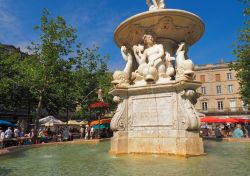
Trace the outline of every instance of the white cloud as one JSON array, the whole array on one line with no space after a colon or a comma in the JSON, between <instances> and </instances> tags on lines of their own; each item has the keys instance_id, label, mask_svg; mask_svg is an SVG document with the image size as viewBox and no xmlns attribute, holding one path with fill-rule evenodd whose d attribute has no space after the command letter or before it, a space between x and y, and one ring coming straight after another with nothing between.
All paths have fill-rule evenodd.
<instances>
[{"instance_id":1,"label":"white cloud","mask_svg":"<svg viewBox=\"0 0 250 176\"><path fill-rule=\"evenodd\" d=\"M32 45L31 44L31 42L27 41L20 41L22 42L18 42L14 44L15 47L20 48L21 51L25 53L31 54L32 53L28 50L28 46Z\"/></svg>"}]
</instances>

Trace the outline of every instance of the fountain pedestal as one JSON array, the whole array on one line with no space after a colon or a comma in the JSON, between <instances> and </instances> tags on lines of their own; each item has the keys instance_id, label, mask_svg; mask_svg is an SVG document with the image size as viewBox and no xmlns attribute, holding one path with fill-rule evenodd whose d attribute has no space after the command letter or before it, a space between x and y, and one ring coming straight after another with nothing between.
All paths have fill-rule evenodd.
<instances>
[{"instance_id":1,"label":"fountain pedestal","mask_svg":"<svg viewBox=\"0 0 250 176\"><path fill-rule=\"evenodd\" d=\"M196 101L197 95L194 90L200 86L200 83L193 81L173 81L167 84L152 84L144 86L130 86L126 88L113 89L110 93L116 97L118 103L118 107L111 123L111 127L114 131L114 135L111 141L111 147L110 152L114 154L135 153L173 154L178 155L200 155L204 153L202 140L197 131L199 124L198 115L193 106L192 101Z\"/></svg>"},{"instance_id":2,"label":"fountain pedestal","mask_svg":"<svg viewBox=\"0 0 250 176\"><path fill-rule=\"evenodd\" d=\"M202 84L195 81L194 68L193 62L188 56L188 51L189 47L199 40L204 32L204 24L200 18L196 15L186 11L175 9L164 9L164 0L158 1L147 1L149 6L149 11L134 15L121 23L116 29L114 35L114 40L121 50L121 54L126 63L124 69L115 71L113 75L113 81L114 89L110 92L114 97L114 101L118 103L116 112L111 122L111 128L114 132L114 136L112 140L110 152L115 154L130 153L150 153L163 154L186 155L199 155L204 154L203 143L198 133L199 123L199 117L193 105L197 102L198 95L195 90Z\"/></svg>"}]
</instances>

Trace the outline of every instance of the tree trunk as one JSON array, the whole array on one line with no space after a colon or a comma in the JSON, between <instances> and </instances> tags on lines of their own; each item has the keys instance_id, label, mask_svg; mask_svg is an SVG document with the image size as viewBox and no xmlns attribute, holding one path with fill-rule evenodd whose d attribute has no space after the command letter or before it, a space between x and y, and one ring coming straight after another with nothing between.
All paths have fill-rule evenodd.
<instances>
[{"instance_id":1,"label":"tree trunk","mask_svg":"<svg viewBox=\"0 0 250 176\"><path fill-rule=\"evenodd\" d=\"M39 99L37 107L37 110L35 122L35 141L37 138L38 134L39 120L40 119L41 119L42 104L43 99L43 95L41 95L40 94Z\"/></svg>"}]
</instances>

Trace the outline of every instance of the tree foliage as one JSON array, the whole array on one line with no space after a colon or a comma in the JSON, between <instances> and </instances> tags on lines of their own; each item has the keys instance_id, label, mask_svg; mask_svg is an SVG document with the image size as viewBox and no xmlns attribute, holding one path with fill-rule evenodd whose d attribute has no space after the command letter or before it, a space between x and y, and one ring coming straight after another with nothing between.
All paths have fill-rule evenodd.
<instances>
[{"instance_id":1,"label":"tree foliage","mask_svg":"<svg viewBox=\"0 0 250 176\"><path fill-rule=\"evenodd\" d=\"M245 104L250 104L250 18L249 20L250 12L250 0L241 0L246 6L243 13L246 19L244 23L246 25L240 31L240 33L236 47L234 51L235 56L236 54L237 59L235 63L230 64L230 68L236 70L237 74L237 77L239 81L240 87L240 92L242 99L245 103Z\"/></svg>"},{"instance_id":2,"label":"tree foliage","mask_svg":"<svg viewBox=\"0 0 250 176\"><path fill-rule=\"evenodd\" d=\"M61 112L74 112L76 107L77 103L81 103L86 106L97 99L96 93L91 94L91 96L86 97L90 92L98 88L101 88L105 90L105 101L111 101L110 97L107 93L111 85L111 75L108 71L107 65L106 63L109 58L108 56L103 56L98 53L99 48L94 46L91 48L83 48L81 44L77 42L76 30L72 26L67 24L63 17L59 17L53 18L47 9L44 9L40 20L41 24L34 28L40 33L40 40L37 42L32 42L29 48L31 54L20 60L20 54L0 55L0 69L1 77L0 81L1 95L14 95L10 92L15 90L15 94L31 99L37 111L37 120L42 117L45 109L50 115L56 115ZM2 98L7 100L7 96ZM13 84L16 89L13 89ZM15 96L13 99L15 103Z\"/></svg>"},{"instance_id":3,"label":"tree foliage","mask_svg":"<svg viewBox=\"0 0 250 176\"><path fill-rule=\"evenodd\" d=\"M32 99L30 95L29 91L19 84L19 80L21 79L19 72L18 66L24 58L25 54L20 52L20 51L12 46L11 46L0 44L0 94L0 98L1 110L7 110L16 111L17 109L21 109L25 106L29 106L29 101L33 100Z\"/></svg>"},{"instance_id":4,"label":"tree foliage","mask_svg":"<svg viewBox=\"0 0 250 176\"><path fill-rule=\"evenodd\" d=\"M44 9L43 14L41 18L41 24L35 27L35 29L40 31L40 43L33 43L29 48L33 54L23 60L19 67L20 72L22 79L20 79L21 85L25 86L37 100L37 105L38 119L42 114L42 109L47 109L51 113L55 113L60 108L62 97L64 93L66 85L71 79L71 70L73 66L73 61L66 57L70 54L74 52L72 48L75 42L76 38L75 29L71 26L66 24L66 21L60 16L55 19L52 18L49 13L48 10Z\"/></svg>"}]
</instances>

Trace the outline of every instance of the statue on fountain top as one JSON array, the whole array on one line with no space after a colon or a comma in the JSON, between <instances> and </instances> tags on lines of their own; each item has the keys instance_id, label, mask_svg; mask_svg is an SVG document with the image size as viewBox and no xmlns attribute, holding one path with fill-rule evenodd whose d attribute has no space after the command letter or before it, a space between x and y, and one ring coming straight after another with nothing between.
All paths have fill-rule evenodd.
<instances>
[{"instance_id":1,"label":"statue on fountain top","mask_svg":"<svg viewBox=\"0 0 250 176\"><path fill-rule=\"evenodd\" d=\"M143 76L146 82L155 82L158 78L163 76L164 75L165 75L166 70L165 65L163 60L164 56L164 48L162 44L156 44L152 35L148 34L147 34L143 36L143 38L144 46L138 45L133 46L134 54L137 61L139 65L137 72L140 76Z\"/></svg>"},{"instance_id":2,"label":"statue on fountain top","mask_svg":"<svg viewBox=\"0 0 250 176\"><path fill-rule=\"evenodd\" d=\"M160 9L164 9L165 5L164 0L146 0L146 2L149 7L149 11L159 10Z\"/></svg>"}]
</instances>

